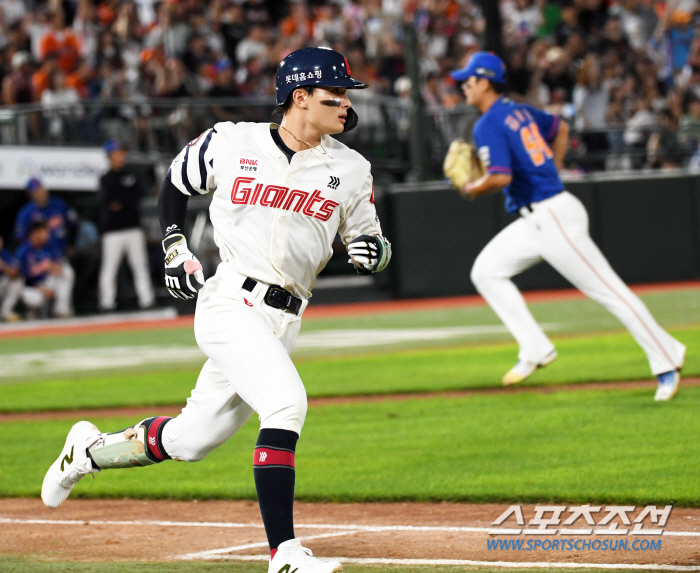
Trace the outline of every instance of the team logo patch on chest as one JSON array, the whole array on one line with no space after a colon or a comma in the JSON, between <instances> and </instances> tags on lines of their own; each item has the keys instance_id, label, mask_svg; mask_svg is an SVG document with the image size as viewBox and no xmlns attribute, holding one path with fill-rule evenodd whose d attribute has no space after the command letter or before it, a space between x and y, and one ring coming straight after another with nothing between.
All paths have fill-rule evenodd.
<instances>
[{"instance_id":1,"label":"team logo patch on chest","mask_svg":"<svg viewBox=\"0 0 700 573\"><path fill-rule=\"evenodd\" d=\"M231 193L231 202L235 205L248 205L275 208L302 214L322 221L328 221L340 203L326 198L318 189L312 192L259 182L253 177L238 177L234 182Z\"/></svg>"},{"instance_id":2,"label":"team logo patch on chest","mask_svg":"<svg viewBox=\"0 0 700 573\"><path fill-rule=\"evenodd\" d=\"M258 174L262 173L262 161L258 158L250 156L247 156L238 158L237 166L238 170L242 172L253 174Z\"/></svg>"}]
</instances>

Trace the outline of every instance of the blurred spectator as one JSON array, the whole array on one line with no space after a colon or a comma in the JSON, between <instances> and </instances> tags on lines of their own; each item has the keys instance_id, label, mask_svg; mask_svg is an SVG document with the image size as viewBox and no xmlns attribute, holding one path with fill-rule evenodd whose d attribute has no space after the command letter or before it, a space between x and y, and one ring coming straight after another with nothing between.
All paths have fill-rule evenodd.
<instances>
[{"instance_id":1,"label":"blurred spectator","mask_svg":"<svg viewBox=\"0 0 700 573\"><path fill-rule=\"evenodd\" d=\"M77 130L77 124L74 120L82 116L82 110L80 106L80 97L77 91L73 88L66 86L66 75L62 69L56 69L51 74L48 87L43 92L41 98L41 105L44 110L44 115L48 120L48 135L56 140L65 141L67 135L80 134Z\"/></svg>"},{"instance_id":2,"label":"blurred spectator","mask_svg":"<svg viewBox=\"0 0 700 573\"><path fill-rule=\"evenodd\" d=\"M48 225L43 221L35 221L29 226L27 240L21 244L17 250L16 255L20 265L20 271L25 283L22 293L22 301L34 312L47 310L48 302L53 301L52 314L57 317L68 317L72 315L72 292L74 281L74 274L72 268L66 262L63 256L51 241L51 235Z\"/></svg>"},{"instance_id":3,"label":"blurred spectator","mask_svg":"<svg viewBox=\"0 0 700 573\"><path fill-rule=\"evenodd\" d=\"M65 27L63 11L53 11L49 16L50 28L41 37L39 43L39 59L42 60L50 53L54 53L58 54L58 66L66 75L75 69L80 52L80 42L78 38L71 29Z\"/></svg>"},{"instance_id":4,"label":"blurred spectator","mask_svg":"<svg viewBox=\"0 0 700 573\"><path fill-rule=\"evenodd\" d=\"M100 192L99 199L102 233L102 261L99 277L99 306L102 311L110 311L116 309L116 291L117 273L122 259L126 257L131 269L140 308L148 308L154 305L154 295L148 265L145 235L140 225L139 203L144 193L143 187L135 173L125 167L126 152L117 141L108 141L104 147L110 161L110 170L100 178Z\"/></svg>"},{"instance_id":5,"label":"blurred spectator","mask_svg":"<svg viewBox=\"0 0 700 573\"><path fill-rule=\"evenodd\" d=\"M16 220L14 234L17 241L21 243L28 239L29 229L33 223L42 221L47 224L52 245L62 257L66 254L77 224L77 214L63 199L50 196L48 191L39 178L34 177L28 181L26 186L30 199L19 211Z\"/></svg>"},{"instance_id":6,"label":"blurred spectator","mask_svg":"<svg viewBox=\"0 0 700 573\"><path fill-rule=\"evenodd\" d=\"M700 99L692 97L688 103L686 113L681 117L679 125L679 137L680 141L686 148L690 152L695 151L700 143Z\"/></svg>"},{"instance_id":7,"label":"blurred spectator","mask_svg":"<svg viewBox=\"0 0 700 573\"><path fill-rule=\"evenodd\" d=\"M14 312L14 308L19 301L22 293L23 282L20 278L19 269L19 264L17 260L8 249L4 247L2 235L0 238L0 300L2 301L0 307L0 319L9 322L13 322L19 320L19 315Z\"/></svg>"},{"instance_id":8,"label":"blurred spectator","mask_svg":"<svg viewBox=\"0 0 700 573\"><path fill-rule=\"evenodd\" d=\"M26 52L20 51L13 54L11 62L12 72L3 78L2 87L2 101L3 105L12 105L16 104L29 103L33 101L33 94L31 78L32 74L30 63L30 55Z\"/></svg>"},{"instance_id":9,"label":"blurred spectator","mask_svg":"<svg viewBox=\"0 0 700 573\"><path fill-rule=\"evenodd\" d=\"M658 122L659 128L650 137L647 144L648 160L648 165L654 168L661 168L663 169L680 167L684 157L684 155L676 134L677 127L674 115L670 111L665 108L658 116Z\"/></svg>"},{"instance_id":10,"label":"blurred spectator","mask_svg":"<svg viewBox=\"0 0 700 573\"><path fill-rule=\"evenodd\" d=\"M230 61L224 60L216 64L215 68L216 72L216 79L214 84L205 95L209 98L231 98L239 96L240 94L236 84L233 70ZM236 113L236 107L232 106L213 105L212 108L212 113L217 121L237 121L239 116Z\"/></svg>"}]
</instances>

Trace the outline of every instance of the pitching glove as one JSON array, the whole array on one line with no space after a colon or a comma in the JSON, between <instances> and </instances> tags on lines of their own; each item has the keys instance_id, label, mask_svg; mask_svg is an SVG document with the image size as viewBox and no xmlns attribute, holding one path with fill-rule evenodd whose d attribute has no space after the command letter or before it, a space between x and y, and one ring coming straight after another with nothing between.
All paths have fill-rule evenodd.
<instances>
[{"instance_id":1,"label":"pitching glove","mask_svg":"<svg viewBox=\"0 0 700 573\"><path fill-rule=\"evenodd\" d=\"M450 145L443 164L443 170L446 176L457 190L461 192L467 182L474 182L483 176L485 172L483 164L478 156L474 147L462 140L455 140Z\"/></svg>"},{"instance_id":2,"label":"pitching glove","mask_svg":"<svg viewBox=\"0 0 700 573\"><path fill-rule=\"evenodd\" d=\"M379 272L385 269L389 262L392 254L391 243L386 239L380 235L371 236L369 235L360 235L348 244L348 252L350 256L349 262L355 266L359 274L370 274Z\"/></svg>"},{"instance_id":3,"label":"pitching glove","mask_svg":"<svg viewBox=\"0 0 700 573\"><path fill-rule=\"evenodd\" d=\"M181 234L176 233L166 236L162 243L165 254L165 284L172 297L184 299L190 299L195 297L198 291L204 284L204 279L202 266L195 256L188 249L185 237Z\"/></svg>"}]
</instances>

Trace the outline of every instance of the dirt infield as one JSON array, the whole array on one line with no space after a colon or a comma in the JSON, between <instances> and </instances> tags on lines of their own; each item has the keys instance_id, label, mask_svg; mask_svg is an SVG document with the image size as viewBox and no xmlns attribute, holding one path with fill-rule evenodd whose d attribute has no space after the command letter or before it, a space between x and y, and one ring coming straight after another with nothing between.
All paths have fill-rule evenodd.
<instances>
[{"instance_id":1,"label":"dirt infield","mask_svg":"<svg viewBox=\"0 0 700 573\"><path fill-rule=\"evenodd\" d=\"M368 504L318 504L296 503L296 533L317 555L348 558L352 561L380 559L420 560L437 565L442 559L480 562L621 563L700 566L700 509L674 509L662 536L620 535L511 535L491 535L492 523L509 507L504 505L432 504L420 503ZM74 561L187 560L228 560L263 559L268 552L257 503L224 501L188 502L112 500L108 501L69 500L56 510L48 510L39 499L2 499L0 503L0 553L22 555L45 559ZM581 550L518 550L488 549L487 541L515 539L552 546L556 539L563 546L568 539ZM627 541L628 550L585 550L584 542L606 541ZM651 550L632 550L633 542L639 547L650 540L660 544ZM534 514L533 506L522 506L526 523ZM581 518L575 527L586 527ZM631 517L640 513L641 506Z\"/></svg>"}]
</instances>

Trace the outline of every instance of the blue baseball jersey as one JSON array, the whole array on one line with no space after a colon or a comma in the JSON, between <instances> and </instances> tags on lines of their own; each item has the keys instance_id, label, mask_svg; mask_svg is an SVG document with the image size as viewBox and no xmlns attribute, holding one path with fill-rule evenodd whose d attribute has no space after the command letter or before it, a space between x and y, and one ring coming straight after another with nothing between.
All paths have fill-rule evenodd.
<instances>
[{"instance_id":1,"label":"blue baseball jersey","mask_svg":"<svg viewBox=\"0 0 700 573\"><path fill-rule=\"evenodd\" d=\"M513 176L511 184L503 189L506 198L505 207L510 214L516 212L522 207L534 202L544 200L561 192L564 188L555 165L553 153L548 144L556 137L560 122L559 118L528 106L515 103L506 98L500 98L479 119L474 126L473 135L479 156L489 174L505 174Z\"/></svg>"},{"instance_id":2,"label":"blue baseball jersey","mask_svg":"<svg viewBox=\"0 0 700 573\"><path fill-rule=\"evenodd\" d=\"M45 221L51 232L51 243L62 253L66 252L67 244L68 229L75 226L77 218L75 213L64 200L50 196L48 204L44 207L40 207L31 201L24 205L20 210L17 216L15 226L15 237L19 243L27 239L31 224L36 221Z\"/></svg>"},{"instance_id":3,"label":"blue baseball jersey","mask_svg":"<svg viewBox=\"0 0 700 573\"><path fill-rule=\"evenodd\" d=\"M16 252L16 256L19 261L20 267L20 272L25 279L27 286L33 286L42 282L49 274L51 270L52 264L61 260L62 256L61 252L50 242L44 246L39 248L34 248L27 240L18 247Z\"/></svg>"},{"instance_id":4,"label":"blue baseball jersey","mask_svg":"<svg viewBox=\"0 0 700 573\"><path fill-rule=\"evenodd\" d=\"M2 247L4 248L0 248L0 259L9 266L14 267L18 267L18 262L9 249ZM4 274L1 267L0 269L0 275Z\"/></svg>"}]
</instances>

